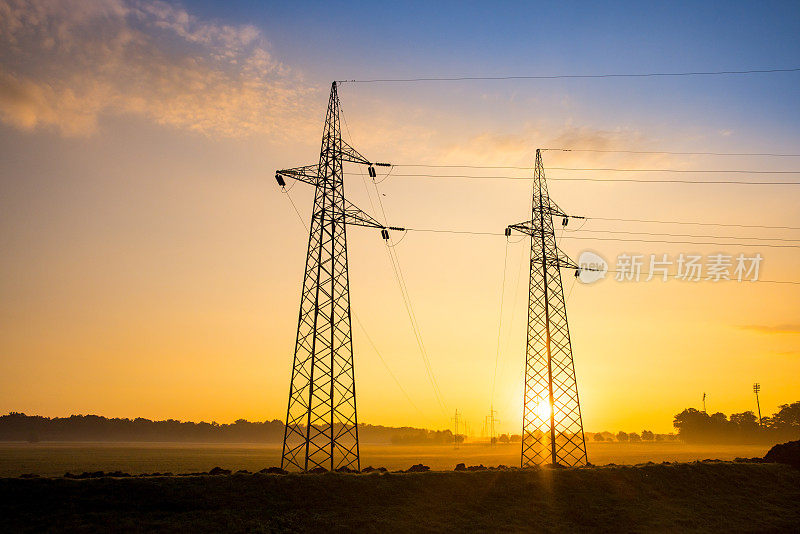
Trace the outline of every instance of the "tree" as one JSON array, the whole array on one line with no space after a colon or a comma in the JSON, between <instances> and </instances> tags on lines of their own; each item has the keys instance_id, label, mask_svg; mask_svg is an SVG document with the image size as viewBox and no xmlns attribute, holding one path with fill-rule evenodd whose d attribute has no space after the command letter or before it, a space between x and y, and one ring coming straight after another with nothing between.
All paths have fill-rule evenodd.
<instances>
[{"instance_id":1,"label":"tree","mask_svg":"<svg viewBox=\"0 0 800 534\"><path fill-rule=\"evenodd\" d=\"M732 414L730 417L730 423L740 428L738 429L755 429L758 425L757 419L755 415L752 411L747 411L740 413Z\"/></svg>"},{"instance_id":2,"label":"tree","mask_svg":"<svg viewBox=\"0 0 800 534\"><path fill-rule=\"evenodd\" d=\"M600 442L605 441L605 439L602 434L603 433L595 433L593 437L594 440Z\"/></svg>"},{"instance_id":3,"label":"tree","mask_svg":"<svg viewBox=\"0 0 800 534\"><path fill-rule=\"evenodd\" d=\"M629 441L632 442L640 442L642 441L641 436L637 433L633 433L629 434Z\"/></svg>"},{"instance_id":4,"label":"tree","mask_svg":"<svg viewBox=\"0 0 800 534\"><path fill-rule=\"evenodd\" d=\"M626 442L630 439L627 433L623 431L619 431L616 436L618 441L622 442Z\"/></svg>"},{"instance_id":5,"label":"tree","mask_svg":"<svg viewBox=\"0 0 800 534\"><path fill-rule=\"evenodd\" d=\"M508 434L502 434L499 438L499 442L502 443L509 443L510 439Z\"/></svg>"},{"instance_id":6,"label":"tree","mask_svg":"<svg viewBox=\"0 0 800 534\"><path fill-rule=\"evenodd\" d=\"M779 411L772 416L772 424L776 429L791 430L795 430L800 429L800 401L789 404L781 405Z\"/></svg>"},{"instance_id":7,"label":"tree","mask_svg":"<svg viewBox=\"0 0 800 534\"><path fill-rule=\"evenodd\" d=\"M644 441L652 441L656 438L655 437L653 432L648 430L643 430L641 435L641 439Z\"/></svg>"},{"instance_id":8,"label":"tree","mask_svg":"<svg viewBox=\"0 0 800 534\"><path fill-rule=\"evenodd\" d=\"M693 408L689 408L674 416L673 426L677 429L680 437L685 441L704 441L709 434L712 426L711 417L705 412L700 411Z\"/></svg>"}]
</instances>

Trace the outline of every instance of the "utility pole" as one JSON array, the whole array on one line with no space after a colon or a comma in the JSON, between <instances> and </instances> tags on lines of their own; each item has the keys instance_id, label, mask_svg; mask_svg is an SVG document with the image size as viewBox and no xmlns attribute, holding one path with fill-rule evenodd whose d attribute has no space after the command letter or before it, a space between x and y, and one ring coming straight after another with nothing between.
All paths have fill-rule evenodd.
<instances>
[{"instance_id":1,"label":"utility pole","mask_svg":"<svg viewBox=\"0 0 800 534\"><path fill-rule=\"evenodd\" d=\"M562 218L562 224L566 225L570 217L557 206L549 196L540 150L536 149L531 220L506 227L506 237L513 230L531 236L527 345L525 367L521 467L546 464L572 466L588 464L586 448L561 275L561 268L575 269L575 276L579 275L580 267L558 248L555 236L553 218Z\"/></svg>"},{"instance_id":2,"label":"utility pole","mask_svg":"<svg viewBox=\"0 0 800 534\"><path fill-rule=\"evenodd\" d=\"M460 415L458 409L456 409L455 414L453 418L454 424L454 450L459 448L458 436L459 430L459 417Z\"/></svg>"},{"instance_id":3,"label":"utility pole","mask_svg":"<svg viewBox=\"0 0 800 534\"><path fill-rule=\"evenodd\" d=\"M347 224L380 229L383 239L388 239L388 228L349 202L344 196L343 162L366 165L371 176L375 173L373 164L342 139L340 127L340 110L336 81L332 85L326 116L318 164L276 171L275 179L282 188L289 178L316 187L309 237L286 419L281 466L285 469L311 470L360 469L360 465L347 252Z\"/></svg>"},{"instance_id":4,"label":"utility pole","mask_svg":"<svg viewBox=\"0 0 800 534\"><path fill-rule=\"evenodd\" d=\"M706 413L707 413L706 408L706 394L707 393L703 392L703 398L702 396L703 406L703 412Z\"/></svg>"},{"instance_id":5,"label":"utility pole","mask_svg":"<svg viewBox=\"0 0 800 534\"><path fill-rule=\"evenodd\" d=\"M760 407L759 397L759 393L761 388L760 384L757 382L753 384L753 390L755 394L757 403L757 406L759 418L759 427L762 428L762 419Z\"/></svg>"}]
</instances>

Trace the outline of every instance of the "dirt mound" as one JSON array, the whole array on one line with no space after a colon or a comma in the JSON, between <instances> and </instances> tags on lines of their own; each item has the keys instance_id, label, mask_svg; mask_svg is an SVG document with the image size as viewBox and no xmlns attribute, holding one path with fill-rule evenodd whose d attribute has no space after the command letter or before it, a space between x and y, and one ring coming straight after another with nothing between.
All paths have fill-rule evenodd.
<instances>
[{"instance_id":1,"label":"dirt mound","mask_svg":"<svg viewBox=\"0 0 800 534\"><path fill-rule=\"evenodd\" d=\"M275 466L267 468L266 468L259 471L259 473L266 474L280 474L284 475L288 473L287 471L279 467L273 467Z\"/></svg>"},{"instance_id":2,"label":"dirt mound","mask_svg":"<svg viewBox=\"0 0 800 534\"><path fill-rule=\"evenodd\" d=\"M410 468L406 471L410 473L413 472L426 472L430 470L430 467L422 464L415 464L410 467Z\"/></svg>"},{"instance_id":3,"label":"dirt mound","mask_svg":"<svg viewBox=\"0 0 800 534\"><path fill-rule=\"evenodd\" d=\"M382 472L381 473L387 472L387 468L383 467L379 467L377 468L370 466L368 466L361 470L362 474L363 473Z\"/></svg>"},{"instance_id":4,"label":"dirt mound","mask_svg":"<svg viewBox=\"0 0 800 534\"><path fill-rule=\"evenodd\" d=\"M764 457L765 461L787 464L800 469L800 440L776 445L771 448Z\"/></svg>"},{"instance_id":5,"label":"dirt mound","mask_svg":"<svg viewBox=\"0 0 800 534\"><path fill-rule=\"evenodd\" d=\"M225 469L222 468L217 466L218 467L215 467L209 471L209 475L214 475L212 476L221 475L229 475L231 474L231 470Z\"/></svg>"}]
</instances>

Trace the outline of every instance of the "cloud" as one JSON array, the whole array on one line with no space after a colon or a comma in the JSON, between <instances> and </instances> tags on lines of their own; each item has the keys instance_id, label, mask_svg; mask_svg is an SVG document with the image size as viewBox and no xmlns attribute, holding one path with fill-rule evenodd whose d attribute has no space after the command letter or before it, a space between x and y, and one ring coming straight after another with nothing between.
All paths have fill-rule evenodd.
<instances>
[{"instance_id":1,"label":"cloud","mask_svg":"<svg viewBox=\"0 0 800 534\"><path fill-rule=\"evenodd\" d=\"M526 126L516 133L483 132L445 147L439 156L448 161L461 161L471 163L481 163L503 161L509 164L531 164L536 148L567 148L601 150L633 150L646 146L645 136L639 131L627 129L604 130L585 126L577 126L567 124L560 127L549 125ZM548 160L563 165L586 165L610 162L632 164L650 163L664 158L657 155L642 155L616 154L597 152L548 152Z\"/></svg>"},{"instance_id":2,"label":"cloud","mask_svg":"<svg viewBox=\"0 0 800 534\"><path fill-rule=\"evenodd\" d=\"M746 325L738 327L741 329L753 331L766 334L796 334L800 333L800 324L785 324L783 325L772 326L766 325Z\"/></svg>"},{"instance_id":3,"label":"cloud","mask_svg":"<svg viewBox=\"0 0 800 534\"><path fill-rule=\"evenodd\" d=\"M251 25L226 25L198 19L184 9L156 0L0 0L0 120L23 130L54 129L66 136L90 135L96 131L99 119L106 114L139 116L165 126L221 137L240 137L258 133L279 134L287 130L281 124L302 115L304 98L311 93L300 75L272 57L266 38Z\"/></svg>"}]
</instances>

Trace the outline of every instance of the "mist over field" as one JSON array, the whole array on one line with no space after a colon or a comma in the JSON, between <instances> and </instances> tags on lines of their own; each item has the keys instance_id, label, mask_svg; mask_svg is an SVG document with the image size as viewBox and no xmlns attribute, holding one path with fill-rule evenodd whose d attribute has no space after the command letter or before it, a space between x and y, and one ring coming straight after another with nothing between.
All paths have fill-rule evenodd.
<instances>
[{"instance_id":1,"label":"mist over field","mask_svg":"<svg viewBox=\"0 0 800 534\"><path fill-rule=\"evenodd\" d=\"M0 477L15 477L29 472L43 476L61 476L68 472L75 473L102 471L109 472L120 471L134 474L160 472L165 473L205 472L216 466L235 471L242 469L255 472L268 467L280 465L281 445L156 443L119 443L0 443ZM451 445L361 445L361 467L384 467L390 470L404 470L419 462L435 470L452 470L457 464L518 467L520 462L520 444L464 444L457 450ZM591 443L587 444L589 461L596 465L616 464L629 465L651 462L683 462L708 459L732 460L738 457L762 457L770 446L735 445L687 445L679 442L663 443Z\"/></svg>"}]
</instances>

